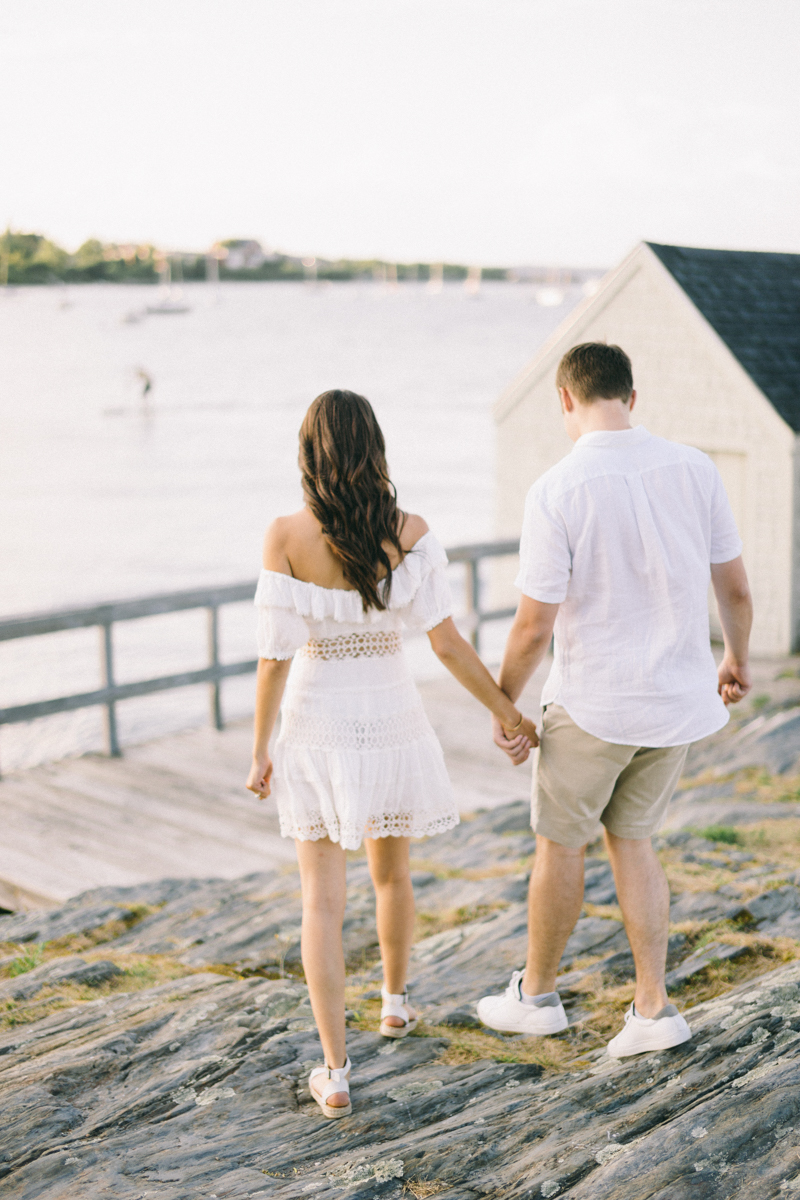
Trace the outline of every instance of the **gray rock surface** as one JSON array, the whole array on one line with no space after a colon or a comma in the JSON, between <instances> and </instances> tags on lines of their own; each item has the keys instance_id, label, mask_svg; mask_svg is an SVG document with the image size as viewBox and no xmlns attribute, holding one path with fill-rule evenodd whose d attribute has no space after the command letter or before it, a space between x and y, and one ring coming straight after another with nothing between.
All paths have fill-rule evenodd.
<instances>
[{"instance_id":1,"label":"gray rock surface","mask_svg":"<svg viewBox=\"0 0 800 1200\"><path fill-rule=\"evenodd\" d=\"M703 921L732 920L743 911L743 905L715 892L701 892L686 892L677 897L670 906L670 921L674 924L688 920Z\"/></svg>"},{"instance_id":2,"label":"gray rock surface","mask_svg":"<svg viewBox=\"0 0 800 1200\"><path fill-rule=\"evenodd\" d=\"M202 973L151 989L83 1004L0 1036L0 1092L5 1117L1 1165L3 1197L156 1196L163 1200L194 1200L196 1196L294 1198L307 1195L355 1200L403 1196L403 1186L425 1180L450 1200L500 1195L522 1200L559 1195L596 1200L680 1200L684 1197L779 1197L800 1175L800 966L788 966L689 1012L694 1040L671 1051L616 1063L598 1051L584 1069L544 1079L539 1066L486 1061L456 1067L438 1061L446 1042L434 1037L387 1043L375 1033L351 1033L354 1115L344 1122L326 1122L307 1093L306 1075L319 1053L305 989L300 984L258 979L234 980Z\"/></svg>"},{"instance_id":3,"label":"gray rock surface","mask_svg":"<svg viewBox=\"0 0 800 1200\"><path fill-rule=\"evenodd\" d=\"M98 986L122 974L122 970L111 961L94 961L88 964L84 958L71 956L53 960L16 977L0 982L0 1003L5 1000L27 1000L33 998L44 986L69 983L79 985Z\"/></svg>"},{"instance_id":4,"label":"gray rock surface","mask_svg":"<svg viewBox=\"0 0 800 1200\"><path fill-rule=\"evenodd\" d=\"M686 772L690 776L710 767L721 773L749 766L763 766L775 773L796 773L800 768L800 711L797 694L783 702L787 706L757 716L740 725L734 712L734 721L720 733L694 744L689 751Z\"/></svg>"},{"instance_id":5,"label":"gray rock surface","mask_svg":"<svg viewBox=\"0 0 800 1200\"><path fill-rule=\"evenodd\" d=\"M739 946L715 942L711 942L687 957L674 969L668 972L666 978L667 989L672 989L694 976L705 970L709 965L732 961L747 955L749 951L746 946Z\"/></svg>"},{"instance_id":6,"label":"gray rock surface","mask_svg":"<svg viewBox=\"0 0 800 1200\"><path fill-rule=\"evenodd\" d=\"M296 872L265 872L235 880L168 880L132 888L99 888L49 912L0 918L0 940L21 948L4 959L9 967L34 943L74 937L88 941L0 983L0 1005L13 1008L15 1025L0 1034L0 1093L4 1115L0 1162L0 1195L11 1200L140 1200L241 1200L247 1197L371 1200L436 1194L447 1200L500 1196L521 1200L564 1195L581 1200L761 1200L800 1190L800 966L790 964L687 1012L696 1036L680 1048L619 1063L594 1050L561 1073L509 1059L519 1039L496 1035L496 1057L460 1064L442 1060L449 1041L476 1027L475 1003L482 994L505 988L511 970L524 963L530 838L527 804L516 803L479 814L448 835L419 847L413 882L419 911L440 927L414 946L410 981L415 999L435 1034L389 1042L351 1022L347 1041L353 1064L353 1117L326 1122L307 1092L307 1074L321 1058L306 989L297 978L271 978L298 961L300 901ZM736 868L736 886L764 888L754 899L711 890L674 897L671 919L692 929L732 920L737 929L800 936L800 879L752 865L753 855L680 831L663 842L688 863ZM593 976L612 986L633 976L632 956L620 921L593 911L579 920L562 961L559 987L572 1022L581 1021L582 982ZM350 862L345 946L362 996L378 996L373 901L365 862L357 857ZM715 937L692 953L692 937L673 932L669 960L672 987L750 951ZM124 991L128 959L151 955L193 972L168 983ZM587 904L613 904L613 879L605 858L587 859ZM42 1015L49 996L65 1006ZM237 970L235 977L217 973L220 963Z\"/></svg>"}]
</instances>

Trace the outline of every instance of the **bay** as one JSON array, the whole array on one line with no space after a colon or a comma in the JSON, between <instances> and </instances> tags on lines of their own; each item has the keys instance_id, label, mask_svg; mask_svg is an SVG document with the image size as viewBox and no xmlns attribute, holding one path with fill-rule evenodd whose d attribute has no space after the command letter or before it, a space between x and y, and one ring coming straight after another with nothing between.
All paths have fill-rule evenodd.
<instances>
[{"instance_id":1,"label":"bay","mask_svg":"<svg viewBox=\"0 0 800 1200\"><path fill-rule=\"evenodd\" d=\"M358 282L326 285L260 284L187 285L182 292L188 313L145 315L155 289L107 285L9 290L0 297L0 613L6 615L256 577L264 529L272 518L300 506L296 431L313 396L332 386L360 391L371 400L386 435L390 466L402 508L422 513L445 545L488 538L494 534L494 400L582 295L579 287L568 289L560 306L540 307L531 285L485 284L476 298L454 283L435 295L423 285L383 286ZM96 685L98 665L94 630L0 645L0 706ZM203 613L139 621L117 631L120 680L204 663ZM91 710L1 730L0 764L21 765L102 745L100 714ZM137 739L205 716L202 688L129 702L121 707L125 736ZM222 630L225 654L252 654L252 614L229 612ZM226 703L231 712L245 711L252 680L226 683ZM142 395L145 374L153 383L146 399Z\"/></svg>"}]
</instances>

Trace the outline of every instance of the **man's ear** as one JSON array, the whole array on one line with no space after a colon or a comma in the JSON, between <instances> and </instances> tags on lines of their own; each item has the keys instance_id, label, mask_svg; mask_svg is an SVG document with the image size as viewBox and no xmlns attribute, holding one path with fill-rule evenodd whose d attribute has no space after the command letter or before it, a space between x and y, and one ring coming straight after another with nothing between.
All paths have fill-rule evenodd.
<instances>
[{"instance_id":1,"label":"man's ear","mask_svg":"<svg viewBox=\"0 0 800 1200\"><path fill-rule=\"evenodd\" d=\"M566 387L558 387L562 411L562 413L573 413L575 406L575 401Z\"/></svg>"},{"instance_id":2,"label":"man's ear","mask_svg":"<svg viewBox=\"0 0 800 1200\"><path fill-rule=\"evenodd\" d=\"M633 410L636 400L637 396L636 389L632 390L628 404L629 411Z\"/></svg>"}]
</instances>

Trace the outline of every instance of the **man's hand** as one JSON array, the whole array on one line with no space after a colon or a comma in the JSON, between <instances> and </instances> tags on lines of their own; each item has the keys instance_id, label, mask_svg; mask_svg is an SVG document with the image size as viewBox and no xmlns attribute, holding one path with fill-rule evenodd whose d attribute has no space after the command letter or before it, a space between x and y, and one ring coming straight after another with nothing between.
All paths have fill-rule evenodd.
<instances>
[{"instance_id":1,"label":"man's hand","mask_svg":"<svg viewBox=\"0 0 800 1200\"><path fill-rule=\"evenodd\" d=\"M752 621L752 603L746 573L741 556L726 563L711 564L711 577L724 637L725 653L718 670L718 691L725 704L738 703L750 690L752 682L748 664L748 651L749 637Z\"/></svg>"},{"instance_id":2,"label":"man's hand","mask_svg":"<svg viewBox=\"0 0 800 1200\"><path fill-rule=\"evenodd\" d=\"M493 740L497 746L506 752L515 765L520 765L526 761L532 748L538 746L539 740L535 724L527 718L523 717L522 726L509 737L497 717L493 716L492 721Z\"/></svg>"},{"instance_id":3,"label":"man's hand","mask_svg":"<svg viewBox=\"0 0 800 1200\"><path fill-rule=\"evenodd\" d=\"M261 758L254 758L252 766L247 780L246 787L263 799L269 796L271 791L271 778L273 770L273 764L268 754Z\"/></svg>"},{"instance_id":4,"label":"man's hand","mask_svg":"<svg viewBox=\"0 0 800 1200\"><path fill-rule=\"evenodd\" d=\"M723 659L718 669L718 691L726 706L740 702L752 687L752 682L749 665L736 663L726 655Z\"/></svg>"}]
</instances>

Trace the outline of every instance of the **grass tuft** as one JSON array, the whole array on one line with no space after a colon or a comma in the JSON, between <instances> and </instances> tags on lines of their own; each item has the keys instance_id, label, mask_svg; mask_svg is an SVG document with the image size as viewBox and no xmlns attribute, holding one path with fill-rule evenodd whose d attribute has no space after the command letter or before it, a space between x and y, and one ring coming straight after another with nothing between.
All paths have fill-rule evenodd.
<instances>
[{"instance_id":1,"label":"grass tuft","mask_svg":"<svg viewBox=\"0 0 800 1200\"><path fill-rule=\"evenodd\" d=\"M35 943L26 947L18 947L22 952L8 968L8 977L15 977L28 972L41 965L44 959L44 945Z\"/></svg>"},{"instance_id":2,"label":"grass tuft","mask_svg":"<svg viewBox=\"0 0 800 1200\"><path fill-rule=\"evenodd\" d=\"M404 1181L403 1192L412 1195L417 1200L424 1200L450 1188L452 1184L439 1180L429 1180L418 1178Z\"/></svg>"},{"instance_id":3,"label":"grass tuft","mask_svg":"<svg viewBox=\"0 0 800 1200\"><path fill-rule=\"evenodd\" d=\"M156 905L138 904L132 906L122 919L110 921L91 930L54 939L45 944L48 957L80 953L119 938L129 931L147 917L160 910L164 904Z\"/></svg>"},{"instance_id":4,"label":"grass tuft","mask_svg":"<svg viewBox=\"0 0 800 1200\"><path fill-rule=\"evenodd\" d=\"M741 835L733 826L717 825L710 825L699 831L699 835L709 841L732 845L741 845L743 840Z\"/></svg>"},{"instance_id":5,"label":"grass tuft","mask_svg":"<svg viewBox=\"0 0 800 1200\"><path fill-rule=\"evenodd\" d=\"M492 1061L508 1063L534 1063L553 1073L570 1069L577 1058L602 1044L596 1038L579 1028L572 1028L562 1035L544 1038L520 1038L516 1036L497 1036L481 1029L439 1025L425 1022L423 1012L416 1029L407 1036L440 1039L446 1043L438 1060L447 1065L465 1065L480 1061ZM359 988L348 988L346 994L348 1007L355 1011L354 1023L360 1030L378 1032L380 1021L380 1000L362 1000Z\"/></svg>"},{"instance_id":6,"label":"grass tuft","mask_svg":"<svg viewBox=\"0 0 800 1200\"><path fill-rule=\"evenodd\" d=\"M59 1010L101 998L112 998L116 994L135 992L203 971L214 970L213 967L194 968L188 967L167 956L111 953L107 955L122 970L122 974L113 978L98 986L78 985L65 982L45 986L30 1000L15 1001L9 1000L0 1005L0 1029L34 1023ZM223 967L223 973L228 973L228 969Z\"/></svg>"},{"instance_id":7,"label":"grass tuft","mask_svg":"<svg viewBox=\"0 0 800 1200\"><path fill-rule=\"evenodd\" d=\"M504 910L509 907L507 902L490 903L463 906L439 912L418 911L416 915L415 941L455 927L482 919L494 912Z\"/></svg>"}]
</instances>

